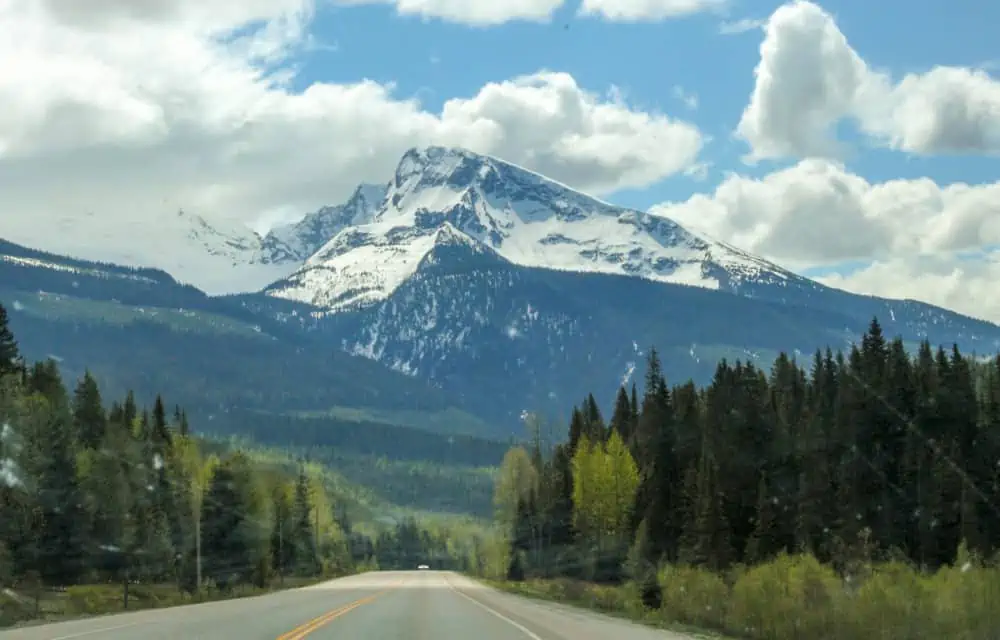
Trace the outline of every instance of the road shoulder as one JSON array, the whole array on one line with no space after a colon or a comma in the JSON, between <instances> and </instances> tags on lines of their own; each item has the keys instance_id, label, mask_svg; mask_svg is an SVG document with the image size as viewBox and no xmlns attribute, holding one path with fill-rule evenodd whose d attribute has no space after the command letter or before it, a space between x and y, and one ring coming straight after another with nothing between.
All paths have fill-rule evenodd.
<instances>
[{"instance_id":1,"label":"road shoulder","mask_svg":"<svg viewBox=\"0 0 1000 640\"><path fill-rule=\"evenodd\" d=\"M463 575L462 588L468 590L470 595L483 601L487 604L496 604L502 607L504 603L517 602L532 603L531 610L542 610L576 622L581 625L596 625L609 628L631 629L637 633L641 629L653 632L657 638L669 638L673 640L728 640L727 636L715 632L694 628L664 619L652 612L631 611L624 608L614 608L593 603L583 599L568 601L547 590L526 588L527 585L482 579L472 576Z\"/></svg>"}]
</instances>

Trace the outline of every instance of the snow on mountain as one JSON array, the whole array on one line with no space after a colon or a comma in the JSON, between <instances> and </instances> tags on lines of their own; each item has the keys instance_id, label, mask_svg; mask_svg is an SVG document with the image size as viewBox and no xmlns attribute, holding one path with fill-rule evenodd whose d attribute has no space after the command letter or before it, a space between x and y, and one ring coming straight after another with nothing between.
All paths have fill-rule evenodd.
<instances>
[{"instance_id":1,"label":"snow on mountain","mask_svg":"<svg viewBox=\"0 0 1000 640\"><path fill-rule=\"evenodd\" d=\"M345 229L307 261L306 265L281 282L266 289L269 294L286 299L305 302L333 310L361 307L382 300L414 274L434 247L459 241L472 242L448 223L432 229L409 228L382 221L356 228Z\"/></svg>"},{"instance_id":2,"label":"snow on mountain","mask_svg":"<svg viewBox=\"0 0 1000 640\"><path fill-rule=\"evenodd\" d=\"M748 283L780 285L792 280L799 284L811 282L726 244L689 231L667 218L611 205L509 162L459 149L432 147L405 153L376 210L353 210L328 217L341 222L348 214L353 219L288 278L267 288L270 295L339 310L384 300L413 273L423 256L435 245L435 232L445 224L516 265L569 271L626 275L657 281L733 291Z\"/></svg>"},{"instance_id":3,"label":"snow on mountain","mask_svg":"<svg viewBox=\"0 0 1000 640\"><path fill-rule=\"evenodd\" d=\"M271 262L283 262L296 261L301 264L318 250L328 241L345 228L365 224L373 220L374 215L385 198L388 185L361 184L349 200L341 205L324 207L307 215L298 222L273 228L262 240L263 253Z\"/></svg>"},{"instance_id":4,"label":"snow on mountain","mask_svg":"<svg viewBox=\"0 0 1000 640\"><path fill-rule=\"evenodd\" d=\"M223 219L211 219L182 210L161 216L151 223L148 218L125 220L92 214L54 216L49 218L26 220L11 215L0 220L0 237L24 246L79 259L130 266L162 269L181 282L193 285L211 294L257 291L270 282L288 275L301 265L301 261L271 259L263 252L261 237L240 222Z\"/></svg>"}]
</instances>

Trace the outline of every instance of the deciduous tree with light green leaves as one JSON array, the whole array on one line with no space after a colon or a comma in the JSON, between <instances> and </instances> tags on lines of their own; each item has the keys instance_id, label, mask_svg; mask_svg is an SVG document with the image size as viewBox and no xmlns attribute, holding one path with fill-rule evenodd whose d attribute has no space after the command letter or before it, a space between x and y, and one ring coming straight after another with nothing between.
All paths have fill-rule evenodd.
<instances>
[{"instance_id":1,"label":"deciduous tree with light green leaves","mask_svg":"<svg viewBox=\"0 0 1000 640\"><path fill-rule=\"evenodd\" d=\"M631 516L639 483L638 468L627 447L617 432L612 432L606 443L592 443L586 436L582 439L572 461L573 483L574 523L583 536L600 546L618 541L627 535Z\"/></svg>"},{"instance_id":2,"label":"deciduous tree with light green leaves","mask_svg":"<svg viewBox=\"0 0 1000 640\"><path fill-rule=\"evenodd\" d=\"M528 452L522 447L515 447L506 452L499 471L494 496L494 504L496 512L497 520L509 530L512 528L517 516L518 500L527 500L532 491L536 491L538 487L538 472L534 465Z\"/></svg>"}]
</instances>

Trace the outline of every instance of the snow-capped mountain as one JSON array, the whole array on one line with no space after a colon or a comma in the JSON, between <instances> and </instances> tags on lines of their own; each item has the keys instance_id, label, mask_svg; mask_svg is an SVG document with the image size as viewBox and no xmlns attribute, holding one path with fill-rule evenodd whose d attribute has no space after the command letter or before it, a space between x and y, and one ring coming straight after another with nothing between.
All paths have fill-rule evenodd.
<instances>
[{"instance_id":1,"label":"snow-capped mountain","mask_svg":"<svg viewBox=\"0 0 1000 640\"><path fill-rule=\"evenodd\" d=\"M300 264L304 262L332 238L346 228L370 223L385 198L388 185L361 184L356 190L349 200L341 205L324 207L307 215L298 222L273 228L262 240L262 253L271 263L296 262Z\"/></svg>"},{"instance_id":2,"label":"snow-capped mountain","mask_svg":"<svg viewBox=\"0 0 1000 640\"><path fill-rule=\"evenodd\" d=\"M458 149L433 147L406 152L385 190L375 191L375 198L361 198L361 189L348 204L299 223L310 229L337 230L335 234L292 275L268 288L268 294L337 310L372 304L385 299L414 273L423 258L435 245L438 231L446 224L516 265L577 272L626 275L656 281L738 292L749 286L774 285L812 288L813 283L766 261L686 229L664 217L613 206L508 162ZM299 233L314 242L319 233ZM369 208L378 198L378 208Z\"/></svg>"},{"instance_id":3,"label":"snow-capped mountain","mask_svg":"<svg viewBox=\"0 0 1000 640\"><path fill-rule=\"evenodd\" d=\"M862 296L827 287L658 216L610 205L508 162L462 150L435 147L407 152L386 185L362 185L345 204L321 209L262 238L244 226L181 212L152 224L102 224L97 216L61 220L47 228L0 219L0 236L58 254L123 265L155 267L211 293L260 292L229 298L200 300L201 292L176 287L164 274L111 270L17 248L0 252L0 270L6 269L11 281L28 277L26 290L79 297L86 293L116 304L125 294L142 307L189 309L195 303L252 327L267 327L276 342L304 342L330 364L333 349L372 360L430 385L497 424L516 425L523 410L562 411L585 392L610 393L641 366L647 347L657 346L670 380L708 382L720 358L752 360L765 367L780 350L806 357L816 348L848 346L878 317L887 335L903 337L908 343L957 344L966 352L995 353L1000 347L1000 327L923 303Z\"/></svg>"},{"instance_id":4,"label":"snow-capped mountain","mask_svg":"<svg viewBox=\"0 0 1000 640\"><path fill-rule=\"evenodd\" d=\"M610 392L640 367L649 346L657 346L670 379L708 382L720 358L751 360L766 368L780 350L808 357L816 347L845 347L858 338L876 316L889 336L900 335L911 345L925 338L936 344L956 342L966 351L995 352L1000 344L1000 327L915 301L885 300L829 288L659 216L613 206L502 160L455 149L431 148L406 152L375 209L356 209L330 217L345 225L290 276L264 289L274 303L308 303L326 311L319 318L299 316L301 323L349 353L376 360L400 372L428 380L501 421L515 424L522 409L561 411L585 391Z\"/></svg>"},{"instance_id":5,"label":"snow-capped mountain","mask_svg":"<svg viewBox=\"0 0 1000 640\"><path fill-rule=\"evenodd\" d=\"M265 253L261 237L241 222L205 216L181 210L162 215L151 223L149 219L121 219L93 214L52 216L44 219L27 220L12 216L0 219L0 238L25 246L68 257L126 266L155 268L165 271L181 282L191 284L210 294L234 293L259 290L267 284L292 272L301 265L301 260L283 259Z\"/></svg>"}]
</instances>

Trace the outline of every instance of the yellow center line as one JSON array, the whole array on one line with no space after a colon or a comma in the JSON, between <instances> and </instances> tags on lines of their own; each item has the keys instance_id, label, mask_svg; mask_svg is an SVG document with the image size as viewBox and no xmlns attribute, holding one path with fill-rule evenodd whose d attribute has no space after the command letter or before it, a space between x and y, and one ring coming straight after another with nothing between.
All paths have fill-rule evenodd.
<instances>
[{"instance_id":1,"label":"yellow center line","mask_svg":"<svg viewBox=\"0 0 1000 640\"><path fill-rule=\"evenodd\" d=\"M301 640L316 630L337 618L363 605L373 601L388 592L391 588L360 599L330 611L302 624L278 637L277 640ZM400 581L392 586L399 584L403 581Z\"/></svg>"}]
</instances>

